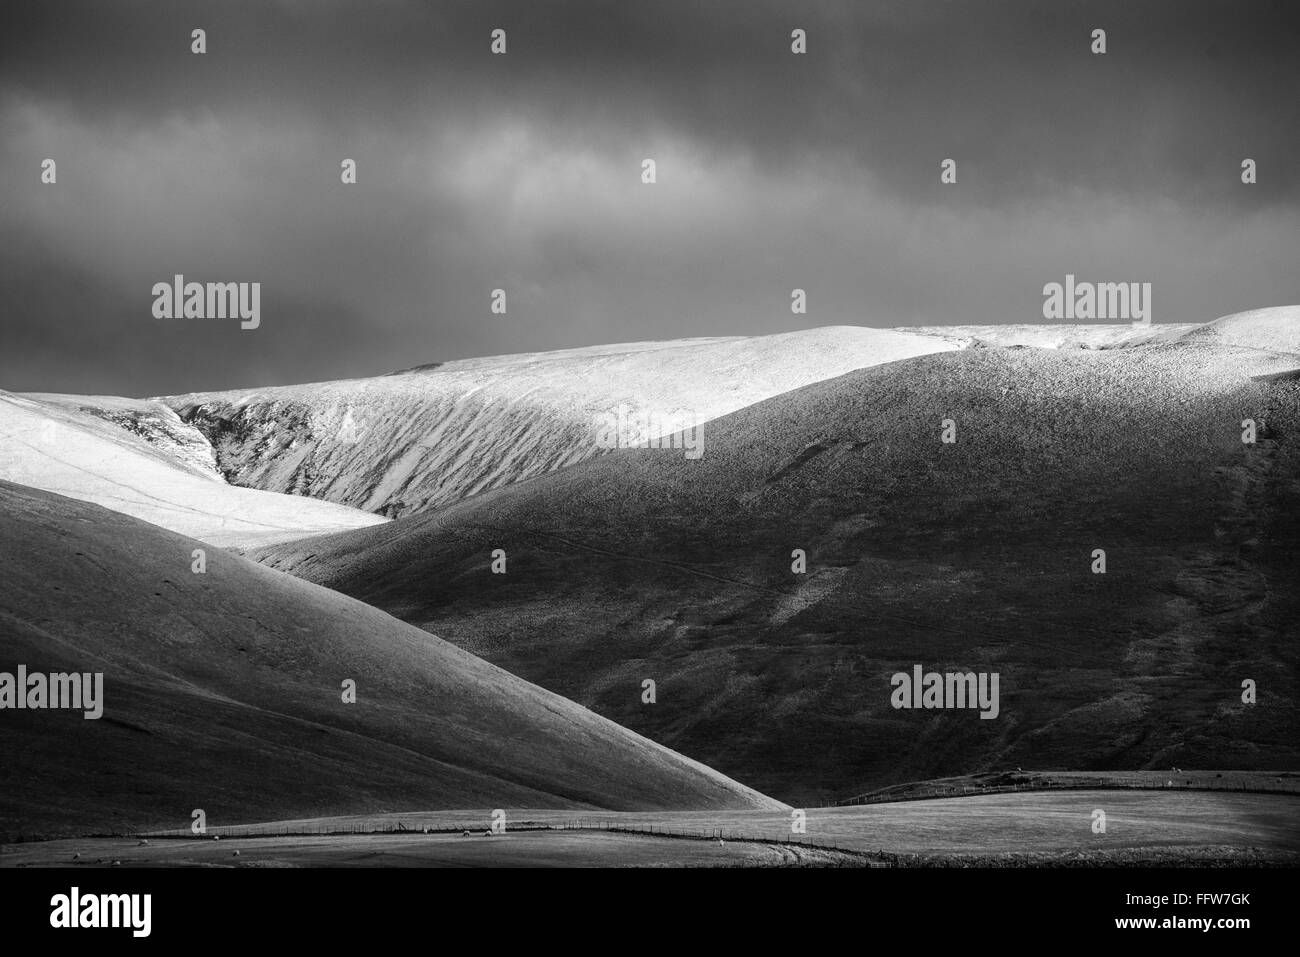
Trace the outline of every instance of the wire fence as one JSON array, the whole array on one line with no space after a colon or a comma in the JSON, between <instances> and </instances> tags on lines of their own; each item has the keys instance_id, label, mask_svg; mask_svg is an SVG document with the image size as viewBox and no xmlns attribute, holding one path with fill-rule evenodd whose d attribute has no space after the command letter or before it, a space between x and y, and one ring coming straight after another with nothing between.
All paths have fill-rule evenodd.
<instances>
[{"instance_id":1,"label":"wire fence","mask_svg":"<svg viewBox=\"0 0 1300 957\"><path fill-rule=\"evenodd\" d=\"M157 830L131 835L144 840L201 840L343 836L356 835L459 835L469 837L493 837L508 833L538 831L594 831L725 844L729 842L760 844L833 854L847 859L856 866L891 867L897 865L897 856L881 851L873 852L809 841L806 834L750 830L732 827L702 826L673 826L644 823L621 822L597 817L584 817L558 821L541 822L525 821L511 824L500 832L495 832L480 819L463 824L411 825L398 821L296 822L208 827L200 834L188 828Z\"/></svg>"},{"instance_id":2,"label":"wire fence","mask_svg":"<svg viewBox=\"0 0 1300 957\"><path fill-rule=\"evenodd\" d=\"M510 823L504 832L555 831L598 831L697 841L754 843L837 855L850 866L897 867L902 858L882 850L872 851L811 841L806 834L758 828L696 824L671 825L587 815L561 819L523 820ZM483 816L467 819L429 823L388 818L307 821L238 825L209 826L198 834L190 827L147 831L130 835L142 839L209 840L259 838L331 837L355 835L457 835L464 837L499 837ZM897 792L875 792L835 802L834 806L841 807L1011 793L1113 790L1195 790L1300 795L1300 780L1279 777L1274 787L1255 780L1169 778L1163 784L1152 781L1044 781L997 785L943 785Z\"/></svg>"}]
</instances>

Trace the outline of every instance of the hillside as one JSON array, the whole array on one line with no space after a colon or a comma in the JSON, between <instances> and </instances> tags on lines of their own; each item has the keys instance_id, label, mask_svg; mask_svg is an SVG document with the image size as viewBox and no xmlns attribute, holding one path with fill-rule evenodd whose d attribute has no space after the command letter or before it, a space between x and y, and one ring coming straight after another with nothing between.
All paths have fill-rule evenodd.
<instances>
[{"instance_id":1,"label":"hillside","mask_svg":"<svg viewBox=\"0 0 1300 957\"><path fill-rule=\"evenodd\" d=\"M1297 767L1296 626L1300 605L1300 443L1292 356L1188 338L1120 350L974 349L921 356L857 371L769 399L706 425L704 458L687 461L679 450L624 450L388 525L261 549L261 560L376 605L791 803L809 806L900 781L1001 768ZM918 664L928 669L999 672L1002 710L995 721L969 711L892 710L890 676ZM642 705L639 688L646 677L657 681L657 703ZM1242 419L1260 424L1257 444L1242 444ZM807 574L790 572L795 547L807 551ZM1241 703L1241 682L1257 682L1258 704ZM491 573L491 552L508 553L507 574ZM957 424L957 444L939 441L944 418ZM1096 548L1107 551L1106 574L1091 572Z\"/></svg>"},{"instance_id":2,"label":"hillside","mask_svg":"<svg viewBox=\"0 0 1300 957\"><path fill-rule=\"evenodd\" d=\"M669 434L688 424L705 422L784 392L861 368L940 351L1020 345L1067 349L1125 348L1178 337L1195 325L1038 325L924 327L889 330L839 326L768 336L647 342L426 364L405 371L372 378L137 400L114 397L31 395L28 399L73 415L83 425L116 426L157 457L207 478L217 476L233 485L334 502L386 516L416 514L600 455L600 422L604 416L623 414L637 439ZM65 483L54 491L75 495L75 484Z\"/></svg>"},{"instance_id":3,"label":"hillside","mask_svg":"<svg viewBox=\"0 0 1300 957\"><path fill-rule=\"evenodd\" d=\"M313 384L167 397L162 400L210 441L219 468L232 484L323 499L388 516L415 514L599 455L599 420L623 408L628 419L645 419L645 438L678 430L677 422L705 422L766 398L861 367L958 347L955 343L904 332L850 327L829 327L773 336L641 343L436 363L387 376Z\"/></svg>"},{"instance_id":4,"label":"hillside","mask_svg":"<svg viewBox=\"0 0 1300 957\"><path fill-rule=\"evenodd\" d=\"M194 809L202 808L213 825L293 816L405 809L527 807L634 809L779 808L780 804L425 633L351 599L213 549L204 574L193 574L190 557L198 542L94 505L0 481L0 673L104 672L104 711L97 721L70 710L4 710L0 754L6 784L0 790L0 836L188 826ZM355 680L356 702L344 704L341 689L345 679Z\"/></svg>"},{"instance_id":5,"label":"hillside","mask_svg":"<svg viewBox=\"0 0 1300 957\"><path fill-rule=\"evenodd\" d=\"M1300 353L1300 305L1252 310L1226 316L1188 331L1184 339L1224 345L1232 345L1291 353Z\"/></svg>"},{"instance_id":6,"label":"hillside","mask_svg":"<svg viewBox=\"0 0 1300 957\"><path fill-rule=\"evenodd\" d=\"M332 503L228 485L217 471L207 441L161 403L110 397L22 396L0 391L0 478L104 506L217 546L246 546L377 524L383 518Z\"/></svg>"},{"instance_id":7,"label":"hillside","mask_svg":"<svg viewBox=\"0 0 1300 957\"><path fill-rule=\"evenodd\" d=\"M1073 349L1098 349L1127 348L1174 340L1197 328L1200 324L1160 324L1146 325L1095 323L1088 324L1046 322L1039 324L1015 324L936 326L913 327L909 331L916 334L932 336L952 342L964 348L999 348L1018 345L1042 348Z\"/></svg>"}]
</instances>

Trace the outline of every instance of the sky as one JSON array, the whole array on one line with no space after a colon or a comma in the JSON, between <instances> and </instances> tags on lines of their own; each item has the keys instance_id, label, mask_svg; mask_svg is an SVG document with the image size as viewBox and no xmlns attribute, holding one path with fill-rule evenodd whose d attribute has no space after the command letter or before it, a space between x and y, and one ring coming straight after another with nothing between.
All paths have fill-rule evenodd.
<instances>
[{"instance_id":1,"label":"sky","mask_svg":"<svg viewBox=\"0 0 1300 957\"><path fill-rule=\"evenodd\" d=\"M1072 274L1079 280L1151 283L1153 322L1199 322L1246 309L1300 302L1300 5L1288 0L884 2L600 2L547 0L339 3L332 0L212 4L6 0L0 21L0 390L144 396L367 376L449 359L633 341L774 333L827 325L893 326L1043 322L1043 286ZM155 318L152 287L180 273L190 282L261 282L261 326L244 331L237 321ZM807 290L807 314L790 312L793 288ZM1258 182L1241 183L1241 161L1256 160ZM192 29L206 30L206 53L191 53ZM806 30L807 53L791 53L793 29ZM506 290L506 314L491 312L492 290ZM356 160L356 183L341 183L342 160ZM956 183L941 183L941 162L956 160ZM506 30L506 54L490 52L495 28ZM41 182L44 159L56 160L56 183ZM1106 53L1091 52L1095 28L1106 30ZM656 161L656 183L641 182L645 158Z\"/></svg>"}]
</instances>

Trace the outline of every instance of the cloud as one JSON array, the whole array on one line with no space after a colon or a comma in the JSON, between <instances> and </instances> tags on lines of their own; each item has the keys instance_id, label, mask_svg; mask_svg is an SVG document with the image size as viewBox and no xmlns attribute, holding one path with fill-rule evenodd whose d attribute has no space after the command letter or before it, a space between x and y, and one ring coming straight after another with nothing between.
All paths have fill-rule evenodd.
<instances>
[{"instance_id":1,"label":"cloud","mask_svg":"<svg viewBox=\"0 0 1300 957\"><path fill-rule=\"evenodd\" d=\"M639 339L776 332L804 325L1036 321L1042 284L1072 273L1155 282L1156 321L1197 321L1240 308L1300 300L1292 278L1298 210L1295 22L1283 4L1141 4L856 4L290 4L21 6L0 42L0 226L22 252L0 264L0 286L17 298L23 346L0 359L0 387L75 391L88 376L106 390L145 394L374 373L445 358ZM263 281L264 327L257 333L158 325L149 312L151 285L178 272L199 280ZM1096 23L1107 25L1110 53L1093 57L1086 38ZM1237 173L1242 155L1259 160L1260 184L1243 187ZM509 315L491 316L487 297L498 286L509 291ZM789 290L809 289L809 317L789 314ZM790 27L808 29L810 54L789 54ZM510 31L507 57L487 52L493 26ZM58 159L59 184L39 186L39 162ZM939 183L939 160L958 159L958 185ZM208 54L189 53L189 31L208 29ZM358 184L339 183L342 158L358 161ZM658 183L640 184L640 161L657 160Z\"/></svg>"}]
</instances>

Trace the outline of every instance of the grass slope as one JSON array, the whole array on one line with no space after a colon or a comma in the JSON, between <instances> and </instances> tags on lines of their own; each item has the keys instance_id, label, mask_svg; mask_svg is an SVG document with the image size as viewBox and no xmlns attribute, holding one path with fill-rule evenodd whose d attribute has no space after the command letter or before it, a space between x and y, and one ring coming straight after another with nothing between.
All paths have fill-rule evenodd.
<instances>
[{"instance_id":1,"label":"grass slope","mask_svg":"<svg viewBox=\"0 0 1300 957\"><path fill-rule=\"evenodd\" d=\"M206 574L192 573L191 555L198 542L103 508L8 483L0 483L0 670L104 672L105 713L100 720L86 720L80 711L0 710L1 834L84 833L136 827L187 826L193 809L203 808L210 824L300 814L512 804L604 808L779 807L774 801L371 607L217 550L208 551ZM343 680L356 681L356 704L341 702Z\"/></svg>"}]
</instances>

